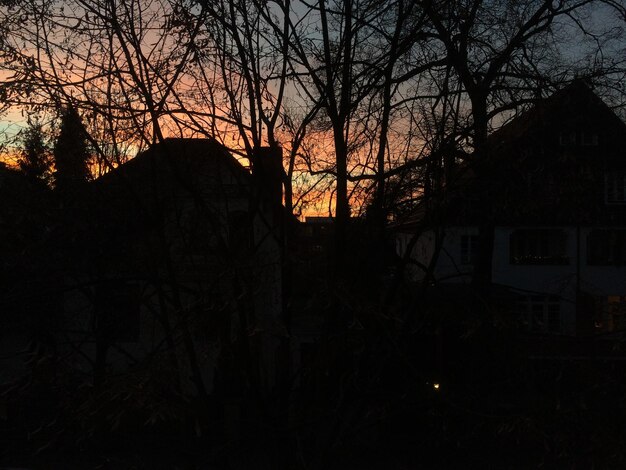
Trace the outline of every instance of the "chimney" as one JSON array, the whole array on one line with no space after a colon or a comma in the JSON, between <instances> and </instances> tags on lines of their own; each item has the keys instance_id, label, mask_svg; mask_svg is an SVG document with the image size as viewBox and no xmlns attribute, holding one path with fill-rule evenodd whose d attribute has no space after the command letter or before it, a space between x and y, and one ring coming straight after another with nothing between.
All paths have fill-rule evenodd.
<instances>
[{"instance_id":1,"label":"chimney","mask_svg":"<svg viewBox=\"0 0 626 470\"><path fill-rule=\"evenodd\" d=\"M282 181L283 177L282 154L282 148L278 146L273 146L269 147L258 147L253 150L252 169L252 175L259 191L260 197L270 203L278 206L282 205L283 201Z\"/></svg>"}]
</instances>

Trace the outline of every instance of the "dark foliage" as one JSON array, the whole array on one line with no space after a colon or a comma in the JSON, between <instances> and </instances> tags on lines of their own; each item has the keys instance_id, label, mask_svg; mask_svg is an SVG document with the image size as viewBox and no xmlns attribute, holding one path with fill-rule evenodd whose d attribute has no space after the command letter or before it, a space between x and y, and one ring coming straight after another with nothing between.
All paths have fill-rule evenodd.
<instances>
[{"instance_id":1,"label":"dark foliage","mask_svg":"<svg viewBox=\"0 0 626 470\"><path fill-rule=\"evenodd\" d=\"M89 168L89 151L86 131L80 116L75 108L69 106L64 111L61 117L60 131L54 147L55 177L55 188L61 191L66 191L81 185L84 182L88 180L90 175Z\"/></svg>"},{"instance_id":2,"label":"dark foliage","mask_svg":"<svg viewBox=\"0 0 626 470\"><path fill-rule=\"evenodd\" d=\"M28 126L23 132L21 136L22 146L21 155L18 161L19 169L31 180L37 182L42 182L47 185L50 181L52 172L52 159L50 154L50 150L46 142L45 135L42 123L36 121L30 121Z\"/></svg>"}]
</instances>

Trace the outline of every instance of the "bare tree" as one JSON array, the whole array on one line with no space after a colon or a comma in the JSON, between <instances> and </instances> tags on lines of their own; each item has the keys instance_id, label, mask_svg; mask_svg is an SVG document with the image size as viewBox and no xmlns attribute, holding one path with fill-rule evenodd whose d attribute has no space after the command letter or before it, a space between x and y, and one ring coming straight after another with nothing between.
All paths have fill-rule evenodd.
<instances>
[{"instance_id":1,"label":"bare tree","mask_svg":"<svg viewBox=\"0 0 626 470\"><path fill-rule=\"evenodd\" d=\"M483 187L487 187L490 176L483 165L489 153L488 136L496 118L501 118L503 112L517 109L541 95L541 91L549 89L551 84L570 77L566 63L558 59L560 41L564 41L565 23L584 24L583 18L597 2L590 0L559 1L528 0L514 4L481 1L461 2L448 2L428 1L423 5L432 26L433 37L444 51L451 69L456 86L447 90L461 94L469 107L470 127L463 130L471 149L470 163ZM493 246L493 222L489 207L489 194L483 193L485 211L480 226L479 256L473 275L478 288L483 288L491 282L491 254Z\"/></svg>"}]
</instances>

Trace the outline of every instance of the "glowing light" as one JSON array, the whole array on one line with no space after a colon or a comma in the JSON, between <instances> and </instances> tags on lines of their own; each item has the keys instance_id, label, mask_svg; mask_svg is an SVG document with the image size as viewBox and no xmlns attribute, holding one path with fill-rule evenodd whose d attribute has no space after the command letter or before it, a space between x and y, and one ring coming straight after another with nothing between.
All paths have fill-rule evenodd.
<instances>
[{"instance_id":1,"label":"glowing light","mask_svg":"<svg viewBox=\"0 0 626 470\"><path fill-rule=\"evenodd\" d=\"M439 390L440 388L440 384L438 383L433 383L433 387L435 390Z\"/></svg>"}]
</instances>

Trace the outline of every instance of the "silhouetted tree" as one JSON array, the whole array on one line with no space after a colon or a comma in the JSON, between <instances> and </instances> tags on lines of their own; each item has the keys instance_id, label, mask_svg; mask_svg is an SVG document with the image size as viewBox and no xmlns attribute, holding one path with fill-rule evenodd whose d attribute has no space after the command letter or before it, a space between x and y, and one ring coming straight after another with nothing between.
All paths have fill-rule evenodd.
<instances>
[{"instance_id":1,"label":"silhouetted tree","mask_svg":"<svg viewBox=\"0 0 626 470\"><path fill-rule=\"evenodd\" d=\"M60 132L54 147L55 179L55 188L60 191L65 191L78 186L89 179L90 174L88 165L89 159L89 153L87 136L86 131L79 114L73 106L68 106L64 111L61 117Z\"/></svg>"},{"instance_id":2,"label":"silhouetted tree","mask_svg":"<svg viewBox=\"0 0 626 470\"><path fill-rule=\"evenodd\" d=\"M18 164L22 172L31 180L48 184L50 180L52 172L52 161L49 148L46 142L42 124L37 120L33 120L28 122L28 127L23 131L21 136L22 146L21 155L18 160Z\"/></svg>"},{"instance_id":3,"label":"silhouetted tree","mask_svg":"<svg viewBox=\"0 0 626 470\"><path fill-rule=\"evenodd\" d=\"M89 148L96 154L103 173L125 160L124 149L162 143L164 167L179 157L165 136L213 136L248 157L263 146L283 146L288 157L285 205L292 214L308 190L336 216L337 275L313 284L307 272L293 282L308 296L320 298L320 309L304 306L301 298L287 300L299 314L329 312L325 339L314 344L292 375L285 366L285 398L297 382L312 393L304 393L301 408L289 397L275 415L293 418L295 434L305 449L301 460L330 458L330 452L383 420L392 432L400 428L389 416L402 416L409 396L418 408L407 422L409 429L436 437L414 442L441 442L436 456L467 442L434 412L447 407L424 386L429 366L414 365L405 356L400 331L410 331L409 345L423 343L423 301L412 308L391 301L380 309L376 287L385 273L372 252L348 240L350 213L358 212L364 188L371 189L372 214L382 235L393 193L404 191L409 205L429 191L436 197L445 189L445 161L452 149L476 164L488 153L487 135L504 111L513 109L550 83L535 79L535 70L554 77L557 63L547 51L555 18L570 18L580 6L602 3L594 0L521 0L517 2L480 1L332 0L269 2L250 0L116 2L111 0L33 1L0 2L1 70L8 79L0 85L0 97L22 105L47 107L60 101L76 105L65 110L54 154L56 187L72 201L73 188L89 178ZM150 265L139 275L155 294L151 312L162 326L165 338L135 370L146 377L159 368L174 372L164 382L186 383L189 376L204 407L213 403L205 370L207 341L221 346L220 366L231 373L216 373L216 389L250 402L249 409L261 409L257 345L270 328L260 333L253 321L255 290L245 258L224 248L218 212L195 186L174 175L180 184L181 201L194 203L175 208L183 247L194 270L193 283L177 270L181 255L168 236L175 223L157 220L146 236L133 237ZM113 265L103 252L120 256L125 244L101 229L126 224L103 222L113 203L103 192L102 216L72 205L55 236L69 245L64 273L76 274L71 289L83 289L102 314L114 309L106 285ZM86 328L81 334L97 343L94 370L96 394L87 389L84 421L98 422L90 413L103 407L105 389L122 398L133 392L142 404L170 403L169 399L145 399L148 387L136 386L135 375L117 388L114 374L107 374L108 351L114 348L106 334ZM149 200L150 191L139 192L138 180L119 180L128 186L120 207L138 206L119 221L140 213L148 219L159 199ZM195 286L195 277L218 259L220 265L213 270L228 289L220 294L237 305L226 308L211 287ZM196 433L202 425L215 430L215 421L196 419L190 404L184 412L194 416ZM185 216L197 221L199 236L187 237ZM234 229L255 218L254 208L232 221ZM189 238L209 239L216 235L216 245L196 247ZM247 416L228 412L225 422L253 421ZM490 226L487 212L481 228L487 243ZM76 109L89 111L88 132ZM406 323L403 318L419 310L420 322ZM264 255L260 245L248 248L247 256ZM289 360L292 333L282 341ZM423 417L432 415L437 419L429 428ZM431 360L426 348L419 355Z\"/></svg>"}]
</instances>

